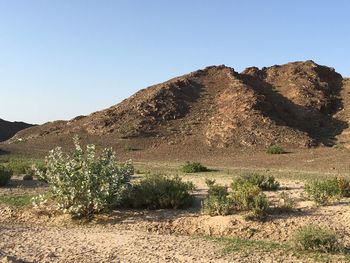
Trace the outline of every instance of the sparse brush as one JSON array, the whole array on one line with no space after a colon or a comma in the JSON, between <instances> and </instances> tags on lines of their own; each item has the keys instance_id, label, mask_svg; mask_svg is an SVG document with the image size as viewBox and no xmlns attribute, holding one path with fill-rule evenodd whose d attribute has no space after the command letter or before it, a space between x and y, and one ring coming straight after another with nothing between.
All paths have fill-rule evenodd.
<instances>
[{"instance_id":1,"label":"sparse brush","mask_svg":"<svg viewBox=\"0 0 350 263\"><path fill-rule=\"evenodd\" d=\"M212 215L225 215L232 214L238 211L246 211L250 212L249 218L259 219L265 216L269 207L269 202L266 195L264 194L258 186L251 183L247 181L242 181L241 183L233 182L231 185L232 191L230 192L228 191L228 187L219 185L215 183L215 180L205 180L209 188L207 197L202 203L202 211L207 214Z\"/></svg>"},{"instance_id":2,"label":"sparse brush","mask_svg":"<svg viewBox=\"0 0 350 263\"><path fill-rule=\"evenodd\" d=\"M283 212L287 212L291 211L295 208L296 204L296 200L291 197L287 192L281 192L278 197L279 197L278 204L276 208L278 211Z\"/></svg>"},{"instance_id":3,"label":"sparse brush","mask_svg":"<svg viewBox=\"0 0 350 263\"><path fill-rule=\"evenodd\" d=\"M10 181L13 174L12 170L4 166L0 165L0 186L6 186Z\"/></svg>"},{"instance_id":4,"label":"sparse brush","mask_svg":"<svg viewBox=\"0 0 350 263\"><path fill-rule=\"evenodd\" d=\"M260 218L265 216L269 207L269 203L268 199L266 195L262 193L257 194L259 195L253 197L253 201L251 207L249 208L251 211L254 218Z\"/></svg>"},{"instance_id":5,"label":"sparse brush","mask_svg":"<svg viewBox=\"0 0 350 263\"><path fill-rule=\"evenodd\" d=\"M253 185L252 183L246 181L238 185L234 182L231 186L232 190L231 197L234 202L239 210L244 210L252 212L254 216L261 216L265 215L268 208L269 204L268 200L266 196L257 185Z\"/></svg>"},{"instance_id":6,"label":"sparse brush","mask_svg":"<svg viewBox=\"0 0 350 263\"><path fill-rule=\"evenodd\" d=\"M341 195L344 197L350 197L350 180L349 180L342 176L338 176L337 178L336 176L337 183L338 181L338 185L341 191Z\"/></svg>"},{"instance_id":7,"label":"sparse brush","mask_svg":"<svg viewBox=\"0 0 350 263\"><path fill-rule=\"evenodd\" d=\"M0 203L2 203L10 206L19 207L29 206L31 203L32 198L33 196L29 194L25 194L21 195L1 195L0 198Z\"/></svg>"},{"instance_id":8,"label":"sparse brush","mask_svg":"<svg viewBox=\"0 0 350 263\"><path fill-rule=\"evenodd\" d=\"M182 172L187 173L192 173L205 172L209 171L209 169L200 163L198 162L187 162L186 164L181 167Z\"/></svg>"},{"instance_id":9,"label":"sparse brush","mask_svg":"<svg viewBox=\"0 0 350 263\"><path fill-rule=\"evenodd\" d=\"M312 225L308 225L298 229L294 236L293 241L295 248L302 250L308 250L324 252L338 252L343 249L338 240L337 234L330 230L322 228L318 226Z\"/></svg>"},{"instance_id":10,"label":"sparse brush","mask_svg":"<svg viewBox=\"0 0 350 263\"><path fill-rule=\"evenodd\" d=\"M305 184L305 191L310 199L314 201L316 204L321 205L328 204L332 202L332 201L336 201L340 199L342 196L342 191L336 178L332 178L334 179L318 180L314 180L309 182Z\"/></svg>"},{"instance_id":11,"label":"sparse brush","mask_svg":"<svg viewBox=\"0 0 350 263\"><path fill-rule=\"evenodd\" d=\"M272 176L266 176L255 173L248 173L242 175L235 179L234 180L231 186L232 186L233 190L241 185L248 183L256 186L260 188L261 190L266 191L277 191L280 185L278 181Z\"/></svg>"},{"instance_id":12,"label":"sparse brush","mask_svg":"<svg viewBox=\"0 0 350 263\"><path fill-rule=\"evenodd\" d=\"M115 154L110 148L103 150L99 156L96 154L95 145L88 145L85 152L80 146L79 140L76 136L74 139L75 149L69 154L65 155L59 147L51 151L46 159L47 168L46 171L36 170L36 174L38 178L44 178L48 182L52 196L59 208L64 212L69 213L74 217L84 217L89 218L95 213L111 207L120 203L128 187L131 176L134 170L132 164L128 162L121 166L116 163Z\"/></svg>"},{"instance_id":13,"label":"sparse brush","mask_svg":"<svg viewBox=\"0 0 350 263\"><path fill-rule=\"evenodd\" d=\"M123 148L125 152L126 151L132 151L135 149L133 147L128 144L125 144Z\"/></svg>"},{"instance_id":14,"label":"sparse brush","mask_svg":"<svg viewBox=\"0 0 350 263\"><path fill-rule=\"evenodd\" d=\"M268 147L266 151L269 154L283 154L287 152L281 147L276 145L275 145Z\"/></svg>"},{"instance_id":15,"label":"sparse brush","mask_svg":"<svg viewBox=\"0 0 350 263\"><path fill-rule=\"evenodd\" d=\"M7 167L14 172L12 173L16 175L21 175L25 174L34 166L38 167L42 167L45 166L44 162L40 160L36 160L20 158L11 158L8 160Z\"/></svg>"},{"instance_id":16,"label":"sparse brush","mask_svg":"<svg viewBox=\"0 0 350 263\"><path fill-rule=\"evenodd\" d=\"M215 180L208 180L207 178L206 183L209 188L208 192L208 196L203 200L202 205L202 211L204 214L208 214L212 216L219 215L225 215L232 214L235 208L235 205L232 199L229 197L228 188L227 186L222 186L215 183Z\"/></svg>"},{"instance_id":17,"label":"sparse brush","mask_svg":"<svg viewBox=\"0 0 350 263\"><path fill-rule=\"evenodd\" d=\"M191 205L193 200L191 193L195 188L194 184L190 182L185 182L178 176L168 177L170 176L155 174L150 174L145 176L141 181L132 186L126 198L126 204L132 207L136 208L159 209L166 208L170 208L174 209L183 208L187 207Z\"/></svg>"}]
</instances>

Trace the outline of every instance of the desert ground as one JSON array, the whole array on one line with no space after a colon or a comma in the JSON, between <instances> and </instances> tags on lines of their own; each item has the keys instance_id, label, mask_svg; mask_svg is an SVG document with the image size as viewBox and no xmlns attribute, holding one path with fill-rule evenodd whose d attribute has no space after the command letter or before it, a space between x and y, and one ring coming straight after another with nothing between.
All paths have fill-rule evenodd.
<instances>
[{"instance_id":1,"label":"desert ground","mask_svg":"<svg viewBox=\"0 0 350 263\"><path fill-rule=\"evenodd\" d=\"M288 245L295 230L304 225L315 224L328 227L340 234L346 248L350 246L349 232L350 212L349 200L345 198L328 206L317 206L305 196L303 189L304 183L311 178L328 178L339 175L349 177L348 165L345 161L348 155L348 150L339 148L325 148L313 150L298 150L280 155L268 155L264 152L249 154L250 158L240 155L231 160L222 160L220 166L211 165L220 161L203 157L201 161L210 167L213 171L193 174L185 174L178 170L183 161L164 162L159 160L143 161L135 161L136 174L133 179L142 178L146 172L172 174L179 174L184 180L193 182L196 186L194 193L196 200L193 206L184 210L139 210L126 209L116 210L111 213L97 215L89 222L72 220L69 216L52 211L33 208L27 199L48 190L47 184L35 180L31 181L23 181L20 176L15 176L9 186L0 188L0 255L6 260L18 260L18 262L320 262L349 262L347 253L334 254L295 251ZM213 216L205 215L201 212L200 203L207 193L206 178L214 179L221 184L229 184L238 174L249 171L255 171L265 175L274 175L281 185L277 192L266 192L272 203L277 200L278 193L282 191L287 192L297 201L294 211L271 213L262 221L247 220L243 212L226 216ZM133 157L139 152L125 153L124 158ZM8 200L15 200L23 200L22 203Z\"/></svg>"},{"instance_id":2,"label":"desert ground","mask_svg":"<svg viewBox=\"0 0 350 263\"><path fill-rule=\"evenodd\" d=\"M136 169L131 182L137 182L149 174L177 175L195 185L193 205L185 209L161 209L155 210L120 208L104 213L97 214L90 220L78 220L49 206L37 208L32 206L31 198L49 191L49 186L35 178L31 181L22 180L23 175L16 173L9 184L0 188L0 258L7 262L211 262L350 262L350 234L350 199L344 196L325 205L317 205L305 194L305 186L312 180L322 180L342 177L346 180L350 179L349 151L350 147L349 127L350 119L350 82L348 78L344 78L332 68L311 61L297 62L261 68L251 67L240 73L224 65L208 67L141 90L132 96L109 108L65 121L58 120L18 131L21 127L6 122L6 126L14 130L3 138L15 135L8 140L0 143L0 162L6 164L11 159L42 160L53 147L60 146L65 152L73 147L72 136L78 135L83 145L94 143L99 151L105 147L112 147L116 152L118 162L132 160ZM216 180L217 184L229 186L234 179L247 172L253 172L265 176L273 176L280 184L278 191L263 191L269 200L268 213L257 220L248 217L246 211L237 211L228 215L209 215L203 212L203 201L211 194L205 179ZM306 225L316 225L335 232L343 249L329 253L296 249L292 243L296 231ZM209 168L207 172L185 173L180 168L186 161L199 162ZM282 191L294 200L294 206L287 210L279 209ZM285 150L284 154L267 154L266 149L273 146L280 146Z\"/></svg>"}]
</instances>

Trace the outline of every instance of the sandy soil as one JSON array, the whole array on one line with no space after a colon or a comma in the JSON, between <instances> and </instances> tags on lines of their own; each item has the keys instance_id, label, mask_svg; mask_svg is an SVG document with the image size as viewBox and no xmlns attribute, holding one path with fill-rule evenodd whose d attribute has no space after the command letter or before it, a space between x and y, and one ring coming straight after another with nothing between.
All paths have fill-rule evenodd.
<instances>
[{"instance_id":1,"label":"sandy soil","mask_svg":"<svg viewBox=\"0 0 350 263\"><path fill-rule=\"evenodd\" d=\"M303 196L303 182L296 180L280 179L283 190L276 192L266 192L273 204L278 201L278 193L286 190L297 202L297 207L294 212L282 213L272 213L263 221L251 221L246 219L244 214L211 217L200 213L198 205L201 199L206 194L205 176L192 175L184 178L194 182L198 188L195 194L197 198L197 206L187 210L161 210L153 211L131 210L121 210L108 214L96 216L91 223L80 225L71 221L67 215L61 215L49 210L36 210L30 207L23 209L0 204L0 259L4 256L13 256L26 262L308 262L312 259L299 258L291 253L275 250L267 252L259 251L252 253L247 253L240 251L228 254L223 253L221 244L205 239L205 236L219 236L238 237L255 240L266 240L280 242L289 242L296 228L308 224L316 224L328 227L336 231L342 236L342 240L346 246L350 247L350 211L349 200L345 199L336 204L322 207L316 207ZM46 190L45 186L35 181L22 183L16 179L10 188L0 188L0 196L31 194L42 192ZM233 177L216 173L215 177L220 184L229 184ZM343 262L338 259L333 262Z\"/></svg>"}]
</instances>

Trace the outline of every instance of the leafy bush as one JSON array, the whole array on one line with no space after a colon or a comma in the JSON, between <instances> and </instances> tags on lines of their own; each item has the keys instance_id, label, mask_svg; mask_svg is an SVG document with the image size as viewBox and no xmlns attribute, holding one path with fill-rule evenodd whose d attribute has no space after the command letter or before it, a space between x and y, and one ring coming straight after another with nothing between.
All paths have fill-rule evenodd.
<instances>
[{"instance_id":1,"label":"leafy bush","mask_svg":"<svg viewBox=\"0 0 350 263\"><path fill-rule=\"evenodd\" d=\"M287 152L281 147L276 145L275 145L273 146L268 147L267 151L265 151L269 154L283 154Z\"/></svg>"},{"instance_id":2,"label":"leafy bush","mask_svg":"<svg viewBox=\"0 0 350 263\"><path fill-rule=\"evenodd\" d=\"M253 198L253 202L250 208L251 211L254 217L256 216L258 217L266 215L267 211L269 207L269 202L266 195L262 193L260 193Z\"/></svg>"},{"instance_id":3,"label":"leafy bush","mask_svg":"<svg viewBox=\"0 0 350 263\"><path fill-rule=\"evenodd\" d=\"M209 188L208 192L208 196L206 198L202 203L202 209L203 213L208 214L212 216L219 215L225 215L232 214L234 210L235 206L234 202L233 201L229 196L228 189L226 186L223 186L215 184L215 180L206 180L206 183Z\"/></svg>"},{"instance_id":4,"label":"leafy bush","mask_svg":"<svg viewBox=\"0 0 350 263\"><path fill-rule=\"evenodd\" d=\"M286 192L281 192L278 197L279 197L279 202L277 208L277 210L282 211L290 211L294 209L296 205L296 201Z\"/></svg>"},{"instance_id":5,"label":"leafy bush","mask_svg":"<svg viewBox=\"0 0 350 263\"><path fill-rule=\"evenodd\" d=\"M258 186L251 183L247 181L238 184L234 181L231 185L232 190L231 197L233 201L239 210L247 210L252 212L254 216L262 216L266 214L269 204L267 197L261 190Z\"/></svg>"},{"instance_id":6,"label":"leafy bush","mask_svg":"<svg viewBox=\"0 0 350 263\"><path fill-rule=\"evenodd\" d=\"M31 163L27 160L17 159L10 159L8 163L7 167L12 170L14 174L18 175L23 174L25 174L26 170L30 168L31 167Z\"/></svg>"},{"instance_id":7,"label":"leafy bush","mask_svg":"<svg viewBox=\"0 0 350 263\"><path fill-rule=\"evenodd\" d=\"M209 188L207 198L203 201L202 206L202 211L207 214L212 215L226 215L234 213L236 211L250 211L254 218L258 218L266 215L267 211L269 207L269 203L267 197L261 190L258 186L254 185L248 181L241 181L238 184L235 180L231 185L232 190L233 191L229 192L227 186L222 186L215 184L215 180L207 180L206 182Z\"/></svg>"},{"instance_id":8,"label":"leafy bush","mask_svg":"<svg viewBox=\"0 0 350 263\"><path fill-rule=\"evenodd\" d=\"M48 182L54 199L57 203L59 209L69 213L74 217L88 217L95 213L120 203L125 194L125 192L129 185L130 177L133 173L133 168L132 164L128 162L119 167L116 162L115 157L115 153L110 149L104 149L100 156L96 156L94 145L88 145L85 153L81 148L77 137L74 138L75 149L69 155L64 155L60 147L52 150L46 158L46 172L37 170L37 177L44 179Z\"/></svg>"},{"instance_id":9,"label":"leafy bush","mask_svg":"<svg viewBox=\"0 0 350 263\"><path fill-rule=\"evenodd\" d=\"M255 173L250 173L242 175L241 176L233 180L232 187L234 189L239 188L239 185L250 184L254 185L258 187L262 190L265 191L269 191L269 190L273 191L278 190L278 189L280 185L278 181L272 176L270 176L266 177L266 176Z\"/></svg>"},{"instance_id":10,"label":"leafy bush","mask_svg":"<svg viewBox=\"0 0 350 263\"><path fill-rule=\"evenodd\" d=\"M208 168L202 165L201 163L197 162L187 162L186 164L181 167L182 172L187 173L193 173L204 172L208 171Z\"/></svg>"},{"instance_id":11,"label":"leafy bush","mask_svg":"<svg viewBox=\"0 0 350 263\"><path fill-rule=\"evenodd\" d=\"M11 178L13 173L12 172L9 168L3 167L5 166L0 165L0 186L4 186L8 184Z\"/></svg>"},{"instance_id":12,"label":"leafy bush","mask_svg":"<svg viewBox=\"0 0 350 263\"><path fill-rule=\"evenodd\" d=\"M314 201L318 204L328 204L332 201L340 199L342 195L342 191L339 186L338 180L335 178L331 179L323 180L317 180L311 181L306 184L305 185L305 191L310 199Z\"/></svg>"},{"instance_id":13,"label":"leafy bush","mask_svg":"<svg viewBox=\"0 0 350 263\"><path fill-rule=\"evenodd\" d=\"M8 162L7 167L12 170L14 174L19 175L26 174L28 170L30 170L34 165L38 167L40 167L44 166L44 163L42 161L38 160L23 159L17 158L12 158L8 160Z\"/></svg>"},{"instance_id":14,"label":"leafy bush","mask_svg":"<svg viewBox=\"0 0 350 263\"><path fill-rule=\"evenodd\" d=\"M338 240L337 234L330 230L324 229L318 226L312 225L307 225L297 230L294 236L293 242L296 248L302 250L309 250L325 252L336 252L341 250L341 246Z\"/></svg>"},{"instance_id":15,"label":"leafy bush","mask_svg":"<svg viewBox=\"0 0 350 263\"><path fill-rule=\"evenodd\" d=\"M140 181L133 186L128 194L127 201L128 205L135 208L159 209L166 208L174 208L172 209L184 208L190 206L193 200L191 193L195 188L192 182L183 182L179 176L170 177L163 175L152 174L148 174Z\"/></svg>"},{"instance_id":16,"label":"leafy bush","mask_svg":"<svg viewBox=\"0 0 350 263\"><path fill-rule=\"evenodd\" d=\"M338 176L336 179L338 183L339 189L340 187L341 195L344 197L350 197L350 180L347 179L341 176Z\"/></svg>"}]
</instances>

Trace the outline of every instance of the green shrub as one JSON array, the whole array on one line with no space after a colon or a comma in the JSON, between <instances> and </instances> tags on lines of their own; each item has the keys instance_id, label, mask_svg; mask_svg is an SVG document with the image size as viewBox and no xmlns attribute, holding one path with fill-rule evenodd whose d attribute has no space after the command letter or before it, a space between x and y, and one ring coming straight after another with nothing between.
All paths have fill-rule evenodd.
<instances>
[{"instance_id":1,"label":"green shrub","mask_svg":"<svg viewBox=\"0 0 350 263\"><path fill-rule=\"evenodd\" d=\"M206 180L206 183L209 188L208 192L208 196L203 200L202 205L202 212L206 214L208 214L212 216L219 215L225 215L232 214L235 208L235 205L233 201L229 196L228 188L225 186L223 186L215 184L215 180Z\"/></svg>"},{"instance_id":2,"label":"green shrub","mask_svg":"<svg viewBox=\"0 0 350 263\"><path fill-rule=\"evenodd\" d=\"M266 152L269 154L283 154L287 152L281 147L276 145L268 147Z\"/></svg>"},{"instance_id":3,"label":"green shrub","mask_svg":"<svg viewBox=\"0 0 350 263\"><path fill-rule=\"evenodd\" d=\"M70 213L74 217L88 217L98 212L108 208L121 202L129 185L130 177L133 173L133 166L128 162L122 166L118 166L115 159L115 153L110 149L104 149L99 156L96 156L94 145L88 145L85 153L81 148L77 137L74 138L75 149L69 155L64 155L62 151L59 147L51 151L46 158L46 171L36 170L37 177L45 179L48 183L54 200L62 211ZM44 202L44 199L39 202Z\"/></svg>"},{"instance_id":4,"label":"green shrub","mask_svg":"<svg viewBox=\"0 0 350 263\"><path fill-rule=\"evenodd\" d=\"M249 211L254 218L258 218L266 215L269 207L269 203L267 197L258 186L254 185L248 181L242 181L240 184L235 181L231 184L232 191L229 193L227 186L222 186L215 184L215 180L207 180L206 182L209 188L207 197L202 203L202 211L207 214L214 216L215 215L226 215L231 214L237 211Z\"/></svg>"},{"instance_id":5,"label":"green shrub","mask_svg":"<svg viewBox=\"0 0 350 263\"><path fill-rule=\"evenodd\" d=\"M342 194L339 184L336 178L332 178L334 179L318 180L311 181L305 184L305 191L310 199L317 203L318 204L328 204L332 201L338 200L341 198Z\"/></svg>"},{"instance_id":6,"label":"green shrub","mask_svg":"<svg viewBox=\"0 0 350 263\"><path fill-rule=\"evenodd\" d=\"M339 243L337 235L333 231L321 228L321 227L313 225L307 225L297 230L294 236L293 243L296 248L302 250L308 250L326 252L336 252L342 250L340 243Z\"/></svg>"},{"instance_id":7,"label":"green shrub","mask_svg":"<svg viewBox=\"0 0 350 263\"><path fill-rule=\"evenodd\" d=\"M44 165L44 163L42 161L38 160L22 159L18 158L11 158L8 160L7 167L12 170L15 175L19 175L26 174L28 170L30 170L34 165L37 167L43 167Z\"/></svg>"},{"instance_id":8,"label":"green shrub","mask_svg":"<svg viewBox=\"0 0 350 263\"><path fill-rule=\"evenodd\" d=\"M350 180L349 180L342 176L338 176L337 178L336 176L336 179L338 183L339 189L340 187L341 195L344 197L350 197Z\"/></svg>"},{"instance_id":9,"label":"green shrub","mask_svg":"<svg viewBox=\"0 0 350 263\"><path fill-rule=\"evenodd\" d=\"M33 196L28 194L25 194L21 195L1 195L0 198L0 203L11 206L20 207L29 206L33 197Z\"/></svg>"},{"instance_id":10,"label":"green shrub","mask_svg":"<svg viewBox=\"0 0 350 263\"><path fill-rule=\"evenodd\" d=\"M248 184L246 183L251 184L256 186L260 188L261 190L266 191L273 191L278 190L278 189L280 185L278 181L272 176L270 176L266 177L266 176L255 173L249 173L242 175L234 180L231 187L234 189L239 187L239 185Z\"/></svg>"},{"instance_id":11,"label":"green shrub","mask_svg":"<svg viewBox=\"0 0 350 263\"><path fill-rule=\"evenodd\" d=\"M204 172L209 171L207 167L203 166L201 163L197 162L187 162L186 164L181 167L182 172L187 173L193 173Z\"/></svg>"},{"instance_id":12,"label":"green shrub","mask_svg":"<svg viewBox=\"0 0 350 263\"><path fill-rule=\"evenodd\" d=\"M251 205L250 209L254 217L256 217L265 216L269 207L269 202L266 195L262 193L257 194L259 195L254 196L252 205Z\"/></svg>"},{"instance_id":13,"label":"green shrub","mask_svg":"<svg viewBox=\"0 0 350 263\"><path fill-rule=\"evenodd\" d=\"M296 204L295 198L294 200L287 192L281 192L278 197L279 197L279 200L277 208L278 210L283 212L286 211L291 211L295 208Z\"/></svg>"},{"instance_id":14,"label":"green shrub","mask_svg":"<svg viewBox=\"0 0 350 263\"><path fill-rule=\"evenodd\" d=\"M234 181L231 185L232 190L231 197L233 201L239 210L245 210L253 212L254 215L262 215L266 214L269 204L266 196L257 185L254 185L247 181L238 184Z\"/></svg>"},{"instance_id":15,"label":"green shrub","mask_svg":"<svg viewBox=\"0 0 350 263\"><path fill-rule=\"evenodd\" d=\"M9 183L13 173L12 172L9 168L3 167L5 166L0 165L0 186L4 186L8 184Z\"/></svg>"},{"instance_id":16,"label":"green shrub","mask_svg":"<svg viewBox=\"0 0 350 263\"><path fill-rule=\"evenodd\" d=\"M17 159L10 159L10 160L8 163L7 167L12 170L14 174L18 175L25 174L26 170L30 168L31 167L31 163L27 160Z\"/></svg>"},{"instance_id":17,"label":"green shrub","mask_svg":"<svg viewBox=\"0 0 350 263\"><path fill-rule=\"evenodd\" d=\"M192 182L183 182L179 176L169 177L164 175L150 174L144 177L141 181L132 186L127 198L127 202L131 207L138 208L156 209L169 208L175 209L188 207L192 204L193 198L191 193L195 188Z\"/></svg>"},{"instance_id":18,"label":"green shrub","mask_svg":"<svg viewBox=\"0 0 350 263\"><path fill-rule=\"evenodd\" d=\"M126 151L134 151L134 149L131 145L127 144L125 144L123 148L125 152Z\"/></svg>"}]
</instances>

